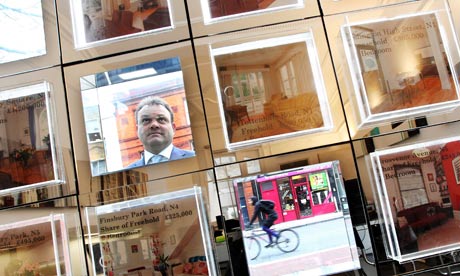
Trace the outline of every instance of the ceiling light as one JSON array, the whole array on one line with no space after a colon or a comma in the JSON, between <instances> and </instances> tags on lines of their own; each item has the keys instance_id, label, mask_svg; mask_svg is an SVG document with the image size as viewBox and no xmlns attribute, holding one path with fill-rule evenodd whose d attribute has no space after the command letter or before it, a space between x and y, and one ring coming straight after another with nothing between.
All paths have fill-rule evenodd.
<instances>
[{"instance_id":1,"label":"ceiling light","mask_svg":"<svg viewBox=\"0 0 460 276\"><path fill-rule=\"evenodd\" d=\"M123 73L119 74L119 77L124 80L126 80L144 77L157 74L156 70L153 68L146 68L148 69L144 69L131 72Z\"/></svg>"}]
</instances>

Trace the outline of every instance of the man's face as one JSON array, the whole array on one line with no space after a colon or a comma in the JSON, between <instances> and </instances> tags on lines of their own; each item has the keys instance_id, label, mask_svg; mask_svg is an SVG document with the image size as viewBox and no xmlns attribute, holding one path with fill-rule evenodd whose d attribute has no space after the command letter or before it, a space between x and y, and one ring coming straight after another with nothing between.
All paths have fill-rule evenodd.
<instances>
[{"instance_id":1,"label":"man's face","mask_svg":"<svg viewBox=\"0 0 460 276\"><path fill-rule=\"evenodd\" d=\"M141 108L138 113L137 123L138 131L138 136L147 151L157 154L169 145L172 141L175 130L175 126L171 119L170 113L168 111L163 105L148 105Z\"/></svg>"}]
</instances>

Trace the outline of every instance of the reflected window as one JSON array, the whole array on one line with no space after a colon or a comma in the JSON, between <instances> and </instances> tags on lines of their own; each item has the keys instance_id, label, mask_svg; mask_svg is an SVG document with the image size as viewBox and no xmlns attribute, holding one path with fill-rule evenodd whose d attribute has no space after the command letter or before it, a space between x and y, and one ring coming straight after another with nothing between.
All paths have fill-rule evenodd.
<instances>
[{"instance_id":1,"label":"reflected window","mask_svg":"<svg viewBox=\"0 0 460 276\"><path fill-rule=\"evenodd\" d=\"M264 80L262 72L257 72L239 73L232 73L232 87L235 91L234 98L235 104L243 105L247 107L248 112L255 114L261 114L263 111L263 105L265 102L265 95Z\"/></svg>"},{"instance_id":2,"label":"reflected window","mask_svg":"<svg viewBox=\"0 0 460 276\"><path fill-rule=\"evenodd\" d=\"M282 88L285 96L289 98L297 94L297 89L295 73L293 63L294 62L290 61L288 63L280 67L280 75L282 84Z\"/></svg>"},{"instance_id":3,"label":"reflected window","mask_svg":"<svg viewBox=\"0 0 460 276\"><path fill-rule=\"evenodd\" d=\"M295 206L294 204L294 200L291 187L288 178L285 178L277 180L278 188L278 194L280 198L281 207L283 211L292 210L294 210Z\"/></svg>"}]
</instances>

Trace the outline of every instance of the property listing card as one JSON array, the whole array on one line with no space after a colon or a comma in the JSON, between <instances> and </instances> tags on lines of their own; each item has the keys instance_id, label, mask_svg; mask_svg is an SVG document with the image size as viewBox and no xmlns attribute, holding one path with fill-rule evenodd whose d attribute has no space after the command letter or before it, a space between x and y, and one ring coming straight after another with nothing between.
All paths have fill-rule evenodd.
<instances>
[{"instance_id":1,"label":"property listing card","mask_svg":"<svg viewBox=\"0 0 460 276\"><path fill-rule=\"evenodd\" d=\"M70 257L67 242L67 237L63 223L63 217L56 215L23 221L0 226L0 267L2 267L1 275L10 276L30 276L41 275L45 276L64 275L72 275L70 267Z\"/></svg>"},{"instance_id":2,"label":"property listing card","mask_svg":"<svg viewBox=\"0 0 460 276\"><path fill-rule=\"evenodd\" d=\"M429 255L455 250L459 248L459 231L460 221L457 216L460 209L460 161L460 136L378 151L371 153L372 167L376 184L376 196L379 200L380 214L384 222L381 229L386 233L387 255L391 258L401 261L409 260Z\"/></svg>"},{"instance_id":3,"label":"property listing card","mask_svg":"<svg viewBox=\"0 0 460 276\"><path fill-rule=\"evenodd\" d=\"M2 50L2 54L0 57L0 64L21 60L46 54L46 48L44 27L42 5L40 0L32 0L27 2L10 0L5 0L0 7L0 12L3 15L0 21L3 27L2 34L2 39L0 39L0 47Z\"/></svg>"},{"instance_id":4,"label":"property listing card","mask_svg":"<svg viewBox=\"0 0 460 276\"><path fill-rule=\"evenodd\" d=\"M221 114L225 128L225 138L228 148L233 148L266 142L271 140L326 131L332 129L332 123L324 85L312 32L268 39L218 48L212 50L215 65L214 70L220 106Z\"/></svg>"},{"instance_id":5,"label":"property listing card","mask_svg":"<svg viewBox=\"0 0 460 276\"><path fill-rule=\"evenodd\" d=\"M204 223L205 214L202 208L200 199L196 196L194 188L165 195L148 197L125 202L97 207L88 210L88 214L94 212L93 220L97 223L98 238L91 239L93 256L100 256L99 260L93 260L95 265L100 264L107 275L125 275L134 271L156 275L208 275L214 275L214 264L212 254L210 254L208 229Z\"/></svg>"},{"instance_id":6,"label":"property listing card","mask_svg":"<svg viewBox=\"0 0 460 276\"><path fill-rule=\"evenodd\" d=\"M458 56L458 47L449 44L449 36L441 31L449 27L444 25L448 20L434 12L418 13L403 15L394 18L376 19L359 21L343 25L341 29L349 67L352 78L354 93L353 97L359 119L361 125L385 121L389 119L404 118L425 112L429 108L430 112L447 110L459 104L459 91L457 74L454 67Z\"/></svg>"}]
</instances>

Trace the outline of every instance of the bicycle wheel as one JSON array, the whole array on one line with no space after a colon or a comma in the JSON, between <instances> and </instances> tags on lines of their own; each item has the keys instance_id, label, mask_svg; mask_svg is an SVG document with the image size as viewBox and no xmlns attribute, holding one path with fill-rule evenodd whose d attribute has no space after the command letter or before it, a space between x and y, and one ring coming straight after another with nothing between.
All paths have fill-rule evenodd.
<instances>
[{"instance_id":1,"label":"bicycle wheel","mask_svg":"<svg viewBox=\"0 0 460 276\"><path fill-rule=\"evenodd\" d=\"M297 249L299 245L299 239L298 235L294 230L290 229L284 229L279 232L279 236L277 240L277 245L280 250L284 252L291 252Z\"/></svg>"},{"instance_id":2,"label":"bicycle wheel","mask_svg":"<svg viewBox=\"0 0 460 276\"><path fill-rule=\"evenodd\" d=\"M247 251L246 253L249 259L252 260L256 259L259 255L261 251L261 247L260 243L257 239L253 237L250 237L246 239L248 240L247 244Z\"/></svg>"}]
</instances>

